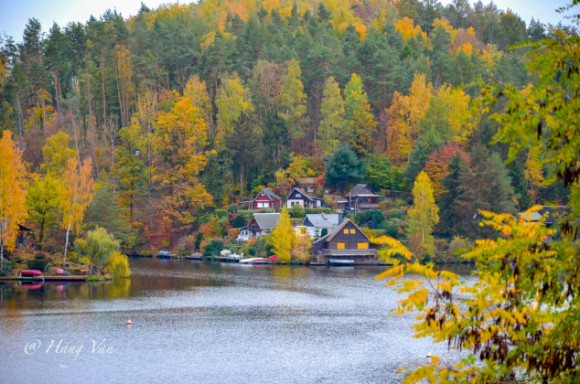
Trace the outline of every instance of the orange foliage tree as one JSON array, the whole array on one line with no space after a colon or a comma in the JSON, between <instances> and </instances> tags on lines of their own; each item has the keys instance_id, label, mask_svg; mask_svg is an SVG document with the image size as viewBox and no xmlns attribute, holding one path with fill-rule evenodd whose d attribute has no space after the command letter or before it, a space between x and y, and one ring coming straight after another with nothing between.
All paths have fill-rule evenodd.
<instances>
[{"instance_id":1,"label":"orange foliage tree","mask_svg":"<svg viewBox=\"0 0 580 384\"><path fill-rule=\"evenodd\" d=\"M3 272L3 260L4 248L10 250L14 248L19 226L18 225L23 223L27 216L25 205L26 189L25 191L26 179L26 170L22 161L22 151L16 146L12 140L12 132L8 131L4 131L0 144L0 272Z\"/></svg>"},{"instance_id":2,"label":"orange foliage tree","mask_svg":"<svg viewBox=\"0 0 580 384\"><path fill-rule=\"evenodd\" d=\"M435 200L442 194L446 192L441 183L441 180L449 174L448 167L450 161L454 156L459 155L465 163L469 163L469 155L462 150L457 144L454 143L450 144L443 145L439 150L434 151L430 156L425 166L425 171L431 180L434 192Z\"/></svg>"}]
</instances>

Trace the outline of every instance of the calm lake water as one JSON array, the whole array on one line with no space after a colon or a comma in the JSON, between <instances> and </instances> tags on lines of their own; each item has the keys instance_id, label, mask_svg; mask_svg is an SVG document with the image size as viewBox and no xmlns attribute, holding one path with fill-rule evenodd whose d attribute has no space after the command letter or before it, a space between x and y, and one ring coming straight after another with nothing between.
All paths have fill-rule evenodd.
<instances>
[{"instance_id":1,"label":"calm lake water","mask_svg":"<svg viewBox=\"0 0 580 384\"><path fill-rule=\"evenodd\" d=\"M403 377L394 373L402 366L424 363L429 352L445 356L447 345L435 345L426 339L413 339L410 334L415 314L387 318L399 298L393 290L374 278L384 267L311 267L251 266L190 261L147 259L131 259L132 278L97 284L73 283L46 283L39 287L23 287L19 282L0 285L0 383L244 383L399 383ZM134 325L125 325L129 317Z\"/></svg>"}]
</instances>

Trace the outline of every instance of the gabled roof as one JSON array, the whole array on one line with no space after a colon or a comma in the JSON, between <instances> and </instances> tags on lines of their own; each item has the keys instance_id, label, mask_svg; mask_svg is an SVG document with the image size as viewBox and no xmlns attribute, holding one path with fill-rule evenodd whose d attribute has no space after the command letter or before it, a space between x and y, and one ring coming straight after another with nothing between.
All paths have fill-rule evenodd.
<instances>
[{"instance_id":1,"label":"gabled roof","mask_svg":"<svg viewBox=\"0 0 580 384\"><path fill-rule=\"evenodd\" d=\"M275 198L277 200L281 200L281 198L276 195L272 192L270 188L263 188L258 195L251 201L255 201L262 193L263 192L272 202Z\"/></svg>"},{"instance_id":2,"label":"gabled roof","mask_svg":"<svg viewBox=\"0 0 580 384\"><path fill-rule=\"evenodd\" d=\"M267 229L271 229L275 227L280 218L281 213L254 213L253 215L253 219L255 219L259 227L263 230Z\"/></svg>"},{"instance_id":3,"label":"gabled roof","mask_svg":"<svg viewBox=\"0 0 580 384\"><path fill-rule=\"evenodd\" d=\"M371 187L366 184L358 184L349 192L348 196L351 197L355 197L360 195L369 196L378 196L372 189ZM370 192L371 193L366 192L365 194L364 190L367 187Z\"/></svg>"},{"instance_id":4,"label":"gabled roof","mask_svg":"<svg viewBox=\"0 0 580 384\"><path fill-rule=\"evenodd\" d=\"M343 215L337 214L326 214L307 214L304 219L302 223L304 226L308 221L312 227L321 228L332 228L340 224L341 216Z\"/></svg>"},{"instance_id":5,"label":"gabled roof","mask_svg":"<svg viewBox=\"0 0 580 384\"><path fill-rule=\"evenodd\" d=\"M314 243L317 243L321 241L329 241L341 231L349 222L353 224L360 232L362 234L370 241L364 232L349 219L345 218L341 224L339 226L335 227L333 231L327 235L328 236L323 237Z\"/></svg>"},{"instance_id":6,"label":"gabled roof","mask_svg":"<svg viewBox=\"0 0 580 384\"><path fill-rule=\"evenodd\" d=\"M525 220L533 222L540 220L545 214L546 217L544 224L552 224L558 222L566 213L566 207L562 206L559 206L555 208L548 206L544 206L538 211L532 212L526 216L524 212L520 212L519 215L523 216Z\"/></svg>"},{"instance_id":7,"label":"gabled roof","mask_svg":"<svg viewBox=\"0 0 580 384\"><path fill-rule=\"evenodd\" d=\"M316 200L320 200L321 199L311 197L301 189L296 187L292 189L292 190L289 194L287 199L292 195L294 191L296 191L298 192L304 197L308 200L312 201Z\"/></svg>"}]
</instances>

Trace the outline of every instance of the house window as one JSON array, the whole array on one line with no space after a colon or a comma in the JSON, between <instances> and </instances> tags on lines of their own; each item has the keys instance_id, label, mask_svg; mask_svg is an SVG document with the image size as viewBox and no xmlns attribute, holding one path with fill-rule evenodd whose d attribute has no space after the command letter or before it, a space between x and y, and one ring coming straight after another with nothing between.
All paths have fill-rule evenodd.
<instances>
[{"instance_id":1,"label":"house window","mask_svg":"<svg viewBox=\"0 0 580 384\"><path fill-rule=\"evenodd\" d=\"M342 250L346 249L345 248L345 243L337 243L337 249Z\"/></svg>"},{"instance_id":2,"label":"house window","mask_svg":"<svg viewBox=\"0 0 580 384\"><path fill-rule=\"evenodd\" d=\"M349 234L349 229L344 229L344 234Z\"/></svg>"},{"instance_id":3,"label":"house window","mask_svg":"<svg viewBox=\"0 0 580 384\"><path fill-rule=\"evenodd\" d=\"M356 230L355 232L355 229L350 229L350 234L355 234Z\"/></svg>"},{"instance_id":4,"label":"house window","mask_svg":"<svg viewBox=\"0 0 580 384\"><path fill-rule=\"evenodd\" d=\"M368 249L368 243L358 243L358 249Z\"/></svg>"},{"instance_id":5,"label":"house window","mask_svg":"<svg viewBox=\"0 0 580 384\"><path fill-rule=\"evenodd\" d=\"M296 194L296 197L299 198L301 197L301 194Z\"/></svg>"}]
</instances>

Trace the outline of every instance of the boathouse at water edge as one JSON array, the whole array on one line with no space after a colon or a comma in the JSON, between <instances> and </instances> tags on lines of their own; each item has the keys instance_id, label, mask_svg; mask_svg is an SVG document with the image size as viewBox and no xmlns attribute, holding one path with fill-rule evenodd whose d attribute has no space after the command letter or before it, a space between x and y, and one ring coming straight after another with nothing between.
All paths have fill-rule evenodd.
<instances>
[{"instance_id":1,"label":"boathouse at water edge","mask_svg":"<svg viewBox=\"0 0 580 384\"><path fill-rule=\"evenodd\" d=\"M335 228L332 232L313 243L313 259L318 263L326 263L332 260L353 260L354 264L376 263L378 258L375 246L370 241L368 237L349 219L344 219L340 225Z\"/></svg>"}]
</instances>

